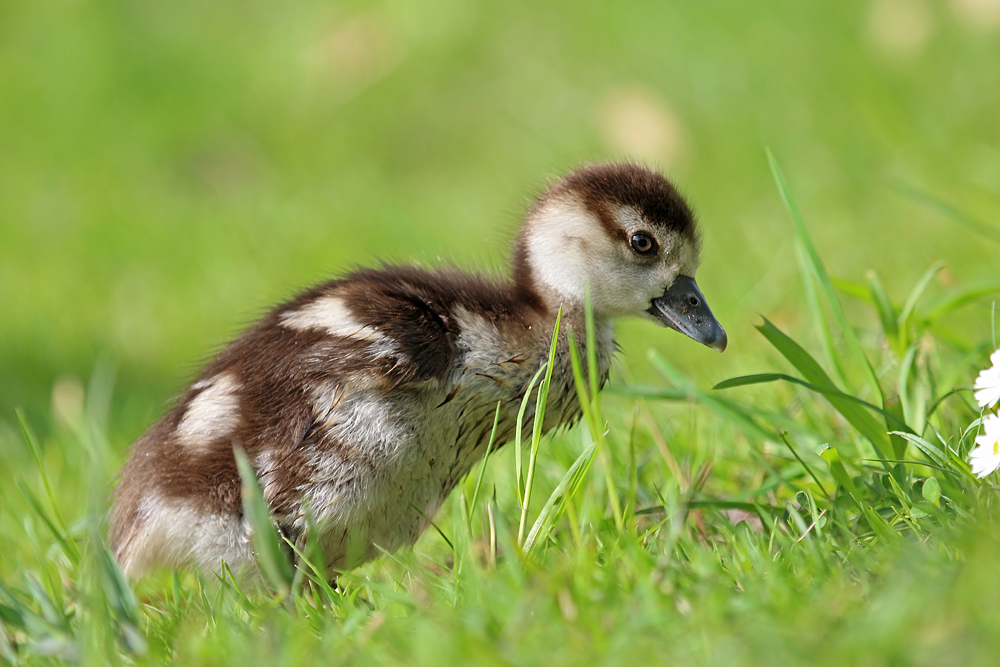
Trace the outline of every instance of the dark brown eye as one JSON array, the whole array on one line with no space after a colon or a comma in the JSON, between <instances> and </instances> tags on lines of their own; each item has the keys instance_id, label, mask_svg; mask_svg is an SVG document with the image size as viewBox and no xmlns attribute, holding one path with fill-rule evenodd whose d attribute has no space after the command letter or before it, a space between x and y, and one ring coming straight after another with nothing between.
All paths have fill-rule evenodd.
<instances>
[{"instance_id":1,"label":"dark brown eye","mask_svg":"<svg viewBox=\"0 0 1000 667\"><path fill-rule=\"evenodd\" d=\"M657 247L656 241L648 234L644 232L637 232L631 236L630 243L633 250L638 253L644 255L652 254L656 251Z\"/></svg>"}]
</instances>

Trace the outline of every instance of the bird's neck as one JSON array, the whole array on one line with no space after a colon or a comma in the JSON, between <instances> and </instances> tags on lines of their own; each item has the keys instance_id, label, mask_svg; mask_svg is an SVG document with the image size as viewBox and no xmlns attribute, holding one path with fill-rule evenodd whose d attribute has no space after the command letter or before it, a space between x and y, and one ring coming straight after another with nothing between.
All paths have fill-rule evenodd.
<instances>
[{"instance_id":1,"label":"bird's neck","mask_svg":"<svg viewBox=\"0 0 1000 667\"><path fill-rule=\"evenodd\" d=\"M532 328L536 331L535 346L539 364L545 364L549 355L557 318L559 322L558 337L555 350L554 379L559 376L570 392L574 393L572 350L575 346L585 383L589 373L588 365L592 357L596 362L597 375L602 386L607 378L612 358L617 348L614 338L613 320L606 318L594 318L588 335L586 312L583 306L565 305L551 307L544 316L539 318Z\"/></svg>"},{"instance_id":2,"label":"bird's neck","mask_svg":"<svg viewBox=\"0 0 1000 667\"><path fill-rule=\"evenodd\" d=\"M512 266L512 273L514 292L517 300L532 307L534 311L553 321L559 311L563 312L563 319L572 321L578 319L582 324L587 306L587 288L581 283L578 289L565 290L541 280L537 270L532 267L526 245L528 239L523 233L516 244ZM595 312L595 320L599 322L608 319Z\"/></svg>"},{"instance_id":3,"label":"bird's neck","mask_svg":"<svg viewBox=\"0 0 1000 667\"><path fill-rule=\"evenodd\" d=\"M586 299L568 295L541 281L530 263L526 235L522 233L515 246L512 273L516 298L520 302L531 306L532 327L538 337L544 337L546 352L554 329L556 318L560 317L560 332L557 347L557 366L565 366L565 371L570 372L570 331L579 351L586 374L587 352ZM611 358L616 348L613 336L613 320L595 312L593 319L593 337L599 375L603 382L607 375Z\"/></svg>"}]
</instances>

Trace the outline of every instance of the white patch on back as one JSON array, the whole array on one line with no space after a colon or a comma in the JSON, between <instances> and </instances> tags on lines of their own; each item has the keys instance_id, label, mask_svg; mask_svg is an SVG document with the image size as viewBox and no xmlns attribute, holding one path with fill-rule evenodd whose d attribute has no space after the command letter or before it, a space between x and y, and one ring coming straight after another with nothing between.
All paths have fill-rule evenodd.
<instances>
[{"instance_id":1,"label":"white patch on back","mask_svg":"<svg viewBox=\"0 0 1000 667\"><path fill-rule=\"evenodd\" d=\"M382 339L383 335L373 327L359 323L341 298L334 296L323 296L297 310L284 313L281 317L282 325L295 330L318 329L324 330L335 336L360 340L375 341Z\"/></svg>"},{"instance_id":2,"label":"white patch on back","mask_svg":"<svg viewBox=\"0 0 1000 667\"><path fill-rule=\"evenodd\" d=\"M200 384L204 386L201 392L190 401L176 432L179 441L185 446L204 450L213 441L231 434L239 422L239 403L235 393L239 388L239 384L231 374L220 374Z\"/></svg>"}]
</instances>

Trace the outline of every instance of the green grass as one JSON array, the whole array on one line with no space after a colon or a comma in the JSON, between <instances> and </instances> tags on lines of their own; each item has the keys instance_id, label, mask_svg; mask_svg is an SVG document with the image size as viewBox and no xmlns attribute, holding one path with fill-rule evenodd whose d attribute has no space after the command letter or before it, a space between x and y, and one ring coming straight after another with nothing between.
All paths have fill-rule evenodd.
<instances>
[{"instance_id":1,"label":"green grass","mask_svg":"<svg viewBox=\"0 0 1000 667\"><path fill-rule=\"evenodd\" d=\"M470 2L110 3L0 3L0 569L0 661L138 664L486 663L867 664L996 664L1000 644L996 478L976 480L965 463L980 415L967 388L996 345L993 319L1000 210L1000 90L994 85L1000 30L960 13L968 3L910 4L930 27L923 42L903 53L874 28L877 3L474 3ZM347 573L334 591L308 568L288 572L252 484L243 499L255 522L268 585L167 572L127 587L102 544L108 493L127 446L165 407L203 359L266 307L312 281L375 258L499 266L518 216L546 178L584 160L616 158L630 145L615 133L621 108L654 117L647 155L674 175L699 211L706 242L699 282L731 338L724 356L642 323L624 323L610 387L597 399L592 377L575 378L585 410L580 426L554 437L522 432L523 450L498 449L453 494L416 547ZM544 402L544 370L530 399Z\"/></svg>"}]
</instances>

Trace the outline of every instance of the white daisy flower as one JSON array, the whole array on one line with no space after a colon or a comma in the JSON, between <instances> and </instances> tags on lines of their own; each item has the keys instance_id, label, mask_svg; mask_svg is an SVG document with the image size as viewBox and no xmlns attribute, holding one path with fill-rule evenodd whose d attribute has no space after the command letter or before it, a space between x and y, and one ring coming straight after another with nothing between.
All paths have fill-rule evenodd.
<instances>
[{"instance_id":1,"label":"white daisy flower","mask_svg":"<svg viewBox=\"0 0 1000 667\"><path fill-rule=\"evenodd\" d=\"M992 366L980 373L975 382L974 388L976 389L974 396L980 406L984 408L989 407L991 408L1000 402L1000 350L996 350L991 356Z\"/></svg>"},{"instance_id":2,"label":"white daisy flower","mask_svg":"<svg viewBox=\"0 0 1000 667\"><path fill-rule=\"evenodd\" d=\"M972 472L982 479L1000 467L1000 417L991 413L983 421L984 434L976 437L975 441L978 446L969 452Z\"/></svg>"}]
</instances>

